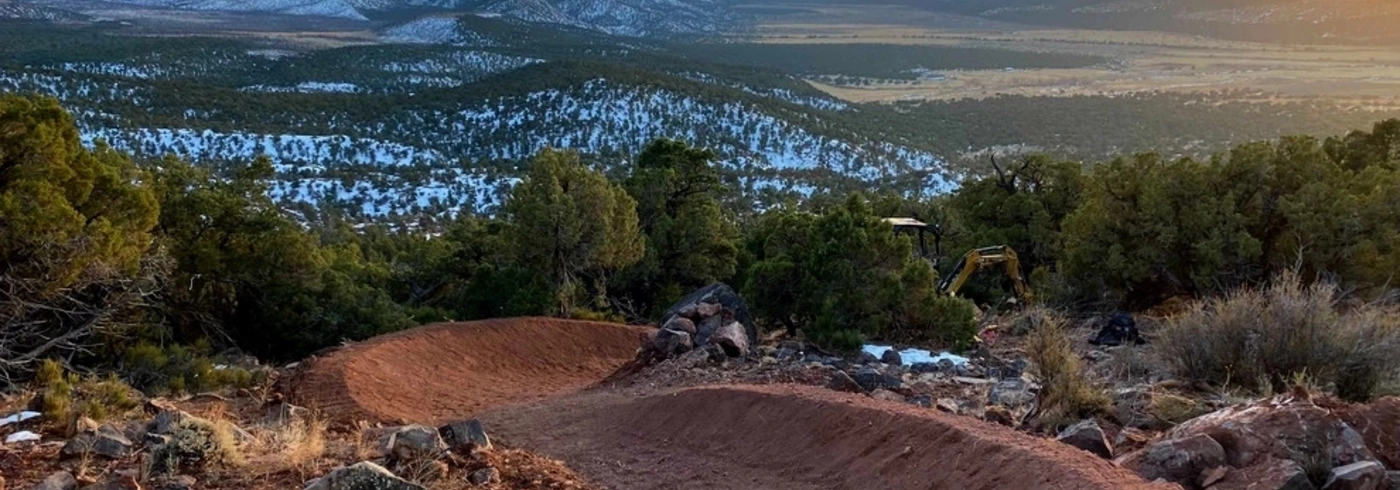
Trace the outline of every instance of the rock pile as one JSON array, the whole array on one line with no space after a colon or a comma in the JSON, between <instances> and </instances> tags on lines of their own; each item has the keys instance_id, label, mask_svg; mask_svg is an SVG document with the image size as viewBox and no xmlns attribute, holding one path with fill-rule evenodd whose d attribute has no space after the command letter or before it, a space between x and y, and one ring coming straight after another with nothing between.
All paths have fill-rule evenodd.
<instances>
[{"instance_id":1,"label":"rock pile","mask_svg":"<svg viewBox=\"0 0 1400 490\"><path fill-rule=\"evenodd\" d=\"M1381 490L1391 488L1386 469L1367 447L1361 435L1332 411L1318 406L1304 396L1281 395L1270 399L1230 407L1188 421L1167 432L1156 442L1118 458L1115 462L1140 474L1147 479L1161 479L1179 484L1188 489L1231 490L1253 489L1258 490Z\"/></svg>"},{"instance_id":2,"label":"rock pile","mask_svg":"<svg viewBox=\"0 0 1400 490\"><path fill-rule=\"evenodd\" d=\"M713 356L741 357L750 353L757 342L757 332L743 299L730 287L720 282L695 291L671 306L661 322L661 328L653 338L649 350L654 359L673 359L694 351L702 350Z\"/></svg>"}]
</instances>

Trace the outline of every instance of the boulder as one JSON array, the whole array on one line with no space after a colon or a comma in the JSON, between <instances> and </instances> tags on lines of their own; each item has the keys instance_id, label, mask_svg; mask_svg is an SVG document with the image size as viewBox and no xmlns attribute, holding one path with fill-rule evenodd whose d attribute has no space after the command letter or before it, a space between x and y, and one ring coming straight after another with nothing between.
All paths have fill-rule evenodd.
<instances>
[{"instance_id":1,"label":"boulder","mask_svg":"<svg viewBox=\"0 0 1400 490\"><path fill-rule=\"evenodd\" d=\"M1009 408L1017 408L1027 405L1035 399L1035 395L1031 390L1031 384L1020 378L1009 378L1000 381L993 385L988 394L988 403Z\"/></svg>"},{"instance_id":2,"label":"boulder","mask_svg":"<svg viewBox=\"0 0 1400 490\"><path fill-rule=\"evenodd\" d=\"M668 308L660 323L664 325L676 316L686 316L679 314L684 310L695 315L704 313L702 304L718 305L732 317L732 321L737 321L745 328L750 345L756 345L758 341L755 324L748 308L742 297L729 286L722 283L715 283L697 290L691 293ZM725 316L722 312L716 312L704 317Z\"/></svg>"},{"instance_id":3,"label":"boulder","mask_svg":"<svg viewBox=\"0 0 1400 490\"><path fill-rule=\"evenodd\" d=\"M1389 485L1390 490L1400 490L1400 471L1388 471Z\"/></svg>"},{"instance_id":4,"label":"boulder","mask_svg":"<svg viewBox=\"0 0 1400 490\"><path fill-rule=\"evenodd\" d=\"M798 350L796 350L785 347L780 347L772 352L772 357L779 361L786 361L797 358L802 353Z\"/></svg>"},{"instance_id":5,"label":"boulder","mask_svg":"<svg viewBox=\"0 0 1400 490\"><path fill-rule=\"evenodd\" d=\"M713 333L709 341L712 344L720 346L728 357L741 357L747 354L750 350L750 344L743 325L737 322L732 322L721 327Z\"/></svg>"},{"instance_id":6,"label":"boulder","mask_svg":"<svg viewBox=\"0 0 1400 490\"><path fill-rule=\"evenodd\" d=\"M1386 470L1380 463L1373 461L1363 461L1333 468L1322 490L1385 490L1389 488L1390 484Z\"/></svg>"},{"instance_id":7,"label":"boulder","mask_svg":"<svg viewBox=\"0 0 1400 490\"><path fill-rule=\"evenodd\" d=\"M662 325L662 330L671 330L683 332L690 334L696 333L696 326L694 322L688 318L681 316L675 316Z\"/></svg>"},{"instance_id":8,"label":"boulder","mask_svg":"<svg viewBox=\"0 0 1400 490\"><path fill-rule=\"evenodd\" d=\"M1070 426L1059 433L1056 439L1061 442L1086 451L1107 459L1112 458L1113 449L1111 443L1102 429L1095 420L1089 419Z\"/></svg>"},{"instance_id":9,"label":"boulder","mask_svg":"<svg viewBox=\"0 0 1400 490\"><path fill-rule=\"evenodd\" d=\"M474 449L490 449L492 444L480 421L476 419L454 422L439 428L438 432L449 448L462 454L468 454Z\"/></svg>"},{"instance_id":10,"label":"boulder","mask_svg":"<svg viewBox=\"0 0 1400 490\"><path fill-rule=\"evenodd\" d=\"M663 329L656 332L652 342L652 349L661 357L668 358L672 358L691 351L693 347L691 334L684 331L668 329Z\"/></svg>"},{"instance_id":11,"label":"boulder","mask_svg":"<svg viewBox=\"0 0 1400 490\"><path fill-rule=\"evenodd\" d=\"M1225 452L1227 464L1237 468L1246 468L1269 457L1280 459L1294 459L1297 454L1331 454L1333 466L1343 466L1358 462L1376 460L1358 433L1329 410L1321 408L1304 398L1281 395L1270 399L1234 406L1192 419L1174 428L1165 435L1169 439L1180 439L1196 435L1206 435L1218 442Z\"/></svg>"},{"instance_id":12,"label":"boulder","mask_svg":"<svg viewBox=\"0 0 1400 490\"><path fill-rule=\"evenodd\" d=\"M902 403L906 401L904 397L891 391L884 389L876 389L871 392L870 396L876 399Z\"/></svg>"},{"instance_id":13,"label":"boulder","mask_svg":"<svg viewBox=\"0 0 1400 490\"><path fill-rule=\"evenodd\" d=\"M1295 461L1270 458L1247 469L1231 469L1218 481L1205 488L1211 490L1316 490L1315 486L1310 482L1304 469Z\"/></svg>"},{"instance_id":14,"label":"boulder","mask_svg":"<svg viewBox=\"0 0 1400 490\"><path fill-rule=\"evenodd\" d=\"M1159 478L1187 486L1194 486L1202 472L1224 465L1226 461L1225 450L1217 441L1202 433L1184 438L1163 440L1114 460L1118 465L1136 472L1149 481Z\"/></svg>"},{"instance_id":15,"label":"boulder","mask_svg":"<svg viewBox=\"0 0 1400 490\"><path fill-rule=\"evenodd\" d=\"M880 361L887 364L897 366L903 366L902 358L897 350L892 348L887 350L880 356Z\"/></svg>"},{"instance_id":16,"label":"boulder","mask_svg":"<svg viewBox=\"0 0 1400 490\"><path fill-rule=\"evenodd\" d=\"M940 372L941 368L938 363L924 362L917 363L910 364L910 371L918 374L935 373Z\"/></svg>"},{"instance_id":17,"label":"boulder","mask_svg":"<svg viewBox=\"0 0 1400 490\"><path fill-rule=\"evenodd\" d=\"M487 467L475 471L470 474L468 478L473 485L482 486L495 483L500 483L500 478L499 471L493 467Z\"/></svg>"},{"instance_id":18,"label":"boulder","mask_svg":"<svg viewBox=\"0 0 1400 490\"><path fill-rule=\"evenodd\" d=\"M988 406L984 412L982 417L984 421L990 422L1008 427L1016 427L1018 424L1017 418L1005 407L1001 406Z\"/></svg>"},{"instance_id":19,"label":"boulder","mask_svg":"<svg viewBox=\"0 0 1400 490\"><path fill-rule=\"evenodd\" d=\"M932 396L928 394L918 394L909 398L909 403L924 408L931 408L934 402Z\"/></svg>"},{"instance_id":20,"label":"boulder","mask_svg":"<svg viewBox=\"0 0 1400 490\"><path fill-rule=\"evenodd\" d=\"M830 389L837 391L856 393L861 393L865 392L861 385L854 380L850 375L843 371L835 371L831 376L826 386Z\"/></svg>"},{"instance_id":21,"label":"boulder","mask_svg":"<svg viewBox=\"0 0 1400 490\"><path fill-rule=\"evenodd\" d=\"M268 406L264 417L264 425L280 426L309 418L311 414L309 409L291 404L284 401Z\"/></svg>"},{"instance_id":22,"label":"boulder","mask_svg":"<svg viewBox=\"0 0 1400 490\"><path fill-rule=\"evenodd\" d=\"M710 343L710 337L722 327L726 324L723 315L716 315L697 322L697 331L693 338L693 345L706 345Z\"/></svg>"},{"instance_id":23,"label":"boulder","mask_svg":"<svg viewBox=\"0 0 1400 490\"><path fill-rule=\"evenodd\" d=\"M869 368L865 368L856 372L852 377L859 386L866 392L871 392L877 389L899 389L902 385L902 379L898 377Z\"/></svg>"},{"instance_id":24,"label":"boulder","mask_svg":"<svg viewBox=\"0 0 1400 490\"><path fill-rule=\"evenodd\" d=\"M409 460L421 457L435 457L439 453L446 450L447 446L437 431L432 428L420 425L409 425L398 428L389 434L387 444L385 444L389 454L400 460Z\"/></svg>"},{"instance_id":25,"label":"boulder","mask_svg":"<svg viewBox=\"0 0 1400 490\"><path fill-rule=\"evenodd\" d=\"M399 478L384 468L371 462L363 462L347 467L337 468L325 476L311 482L302 490L426 490L426 488Z\"/></svg>"},{"instance_id":26,"label":"boulder","mask_svg":"<svg viewBox=\"0 0 1400 490\"><path fill-rule=\"evenodd\" d=\"M64 457L76 457L84 455L94 455L109 459L118 459L123 458L130 454L133 444L125 435L111 425L103 425L94 431L89 431L78 434L69 440L60 451Z\"/></svg>"},{"instance_id":27,"label":"boulder","mask_svg":"<svg viewBox=\"0 0 1400 490\"><path fill-rule=\"evenodd\" d=\"M875 355L865 351L862 351L859 355L857 361L858 364L869 364L879 362L879 357L875 356Z\"/></svg>"},{"instance_id":28,"label":"boulder","mask_svg":"<svg viewBox=\"0 0 1400 490\"><path fill-rule=\"evenodd\" d=\"M75 490L78 485L76 478L70 473L64 471L60 471L51 474L36 485L32 490Z\"/></svg>"}]
</instances>

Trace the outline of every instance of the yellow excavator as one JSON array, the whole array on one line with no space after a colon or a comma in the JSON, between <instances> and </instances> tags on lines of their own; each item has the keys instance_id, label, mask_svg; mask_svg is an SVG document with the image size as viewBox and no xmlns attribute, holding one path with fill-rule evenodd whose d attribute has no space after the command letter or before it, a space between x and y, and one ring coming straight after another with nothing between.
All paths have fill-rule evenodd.
<instances>
[{"instance_id":1,"label":"yellow excavator","mask_svg":"<svg viewBox=\"0 0 1400 490\"><path fill-rule=\"evenodd\" d=\"M973 274L986 268L1000 264L1004 264L1006 273L1010 277L1018 299L1025 303L1030 303L1033 299L1033 294L1027 285L1020 271L1019 261L1015 251L1009 247L1004 245L974 249L966 253L954 268L952 273L939 282L938 289L945 294L955 296L957 292Z\"/></svg>"},{"instance_id":2,"label":"yellow excavator","mask_svg":"<svg viewBox=\"0 0 1400 490\"><path fill-rule=\"evenodd\" d=\"M967 252L954 268L951 274L939 282L938 290L946 295L955 296L958 291L974 273L998 264L1004 264L1006 272L1011 279L1017 296L1020 301L1028 303L1033 299L1033 294L1027 285L1020 271L1019 261L1015 251L1009 247L1004 245L974 249ZM940 230L914 218L892 217L882 219L892 226L896 235L908 234L915 236L918 249L915 253L931 262L936 262L942 253ZM924 233L934 233L935 245L931 255L927 247Z\"/></svg>"}]
</instances>

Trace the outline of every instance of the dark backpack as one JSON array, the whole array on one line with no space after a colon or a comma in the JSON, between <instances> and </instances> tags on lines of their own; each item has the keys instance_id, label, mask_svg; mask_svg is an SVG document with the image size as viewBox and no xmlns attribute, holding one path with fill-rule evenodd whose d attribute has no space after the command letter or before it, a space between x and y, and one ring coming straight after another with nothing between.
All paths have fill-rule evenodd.
<instances>
[{"instance_id":1,"label":"dark backpack","mask_svg":"<svg viewBox=\"0 0 1400 490\"><path fill-rule=\"evenodd\" d=\"M1125 313L1116 313L1107 323L1089 342L1094 345L1111 346L1118 346L1127 343L1138 345L1145 343L1138 330L1132 316Z\"/></svg>"}]
</instances>

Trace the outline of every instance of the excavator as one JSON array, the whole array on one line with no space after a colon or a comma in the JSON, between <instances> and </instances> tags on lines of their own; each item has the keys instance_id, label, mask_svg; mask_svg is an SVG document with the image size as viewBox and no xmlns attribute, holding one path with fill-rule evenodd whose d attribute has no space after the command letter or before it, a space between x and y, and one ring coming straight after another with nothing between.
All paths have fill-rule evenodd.
<instances>
[{"instance_id":1,"label":"excavator","mask_svg":"<svg viewBox=\"0 0 1400 490\"><path fill-rule=\"evenodd\" d=\"M960 288L967 282L974 273L999 264L1004 264L1007 274L1011 279L1018 299L1026 304L1033 300L1033 294L1027 285L1020 271L1019 261L1015 251L1009 247L1004 245L974 249L967 252L953 269L953 273L942 279L938 285L938 290L946 295L955 296ZM929 255L925 233L930 231L930 225L913 218L884 218L885 222L891 224L896 235L906 234L917 235L918 255L935 263L941 254L941 236L938 229L931 230L935 237L935 248L933 255Z\"/></svg>"}]
</instances>

